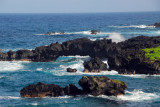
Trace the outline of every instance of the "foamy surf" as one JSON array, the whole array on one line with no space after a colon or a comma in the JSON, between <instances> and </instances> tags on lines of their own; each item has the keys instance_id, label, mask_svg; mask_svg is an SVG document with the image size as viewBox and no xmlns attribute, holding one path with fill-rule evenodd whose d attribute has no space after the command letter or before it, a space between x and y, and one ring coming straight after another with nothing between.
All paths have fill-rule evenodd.
<instances>
[{"instance_id":1,"label":"foamy surf","mask_svg":"<svg viewBox=\"0 0 160 107\"><path fill-rule=\"evenodd\" d=\"M155 93L147 93L140 90L136 90L136 89L132 91L127 91L126 90L125 95L121 95L117 97L113 96L109 96L103 95L97 96L97 98L101 98L117 101L127 101L138 102L152 100L159 98L160 98L160 96ZM95 96L89 95L89 97L93 97Z\"/></svg>"},{"instance_id":2,"label":"foamy surf","mask_svg":"<svg viewBox=\"0 0 160 107\"><path fill-rule=\"evenodd\" d=\"M3 71L1 72L6 71L14 71L19 70L24 68L22 67L24 67L20 61L0 61L0 71Z\"/></svg>"},{"instance_id":3,"label":"foamy surf","mask_svg":"<svg viewBox=\"0 0 160 107\"><path fill-rule=\"evenodd\" d=\"M118 96L117 98L118 100L129 101L136 101L136 102L140 101L151 100L155 99L160 98L160 96L155 93L148 93L144 92L141 90L136 90L136 89L132 91L126 91L126 94L123 96Z\"/></svg>"},{"instance_id":4,"label":"foamy surf","mask_svg":"<svg viewBox=\"0 0 160 107\"><path fill-rule=\"evenodd\" d=\"M64 34L54 33L56 34L51 34L48 36L61 35L74 35L72 34L77 35L88 35L93 36L100 35L98 36L102 35L101 36L112 34L112 32L102 32L98 33L95 35L96 34L91 34L91 31L79 31L77 32L65 32ZM47 35L45 34L33 34L39 36L43 35Z\"/></svg>"},{"instance_id":5,"label":"foamy surf","mask_svg":"<svg viewBox=\"0 0 160 107\"><path fill-rule=\"evenodd\" d=\"M86 61L90 60L90 57L88 56L81 56L75 55L77 56L62 56L57 59L57 61L61 63L65 61L65 63L61 64L57 67L49 71L50 72L54 75L58 76L71 75L119 75L117 71L111 70L113 71L103 71L99 73L85 73L83 72L84 68L83 64L85 60ZM68 68L77 69L77 72L73 73L69 73L65 70ZM107 61L108 60L103 60L103 62L107 64L107 67L109 67ZM66 58L66 62L65 60ZM68 59L69 58L71 59ZM75 60L72 60L73 59ZM70 62L67 62L68 61Z\"/></svg>"},{"instance_id":6,"label":"foamy surf","mask_svg":"<svg viewBox=\"0 0 160 107\"><path fill-rule=\"evenodd\" d=\"M143 29L148 28L152 28L152 29L156 27L154 26L142 25L131 25L127 26L111 26L109 27L122 28L139 28Z\"/></svg>"},{"instance_id":7,"label":"foamy surf","mask_svg":"<svg viewBox=\"0 0 160 107\"><path fill-rule=\"evenodd\" d=\"M22 97L10 96L0 96L0 99L20 99Z\"/></svg>"}]
</instances>

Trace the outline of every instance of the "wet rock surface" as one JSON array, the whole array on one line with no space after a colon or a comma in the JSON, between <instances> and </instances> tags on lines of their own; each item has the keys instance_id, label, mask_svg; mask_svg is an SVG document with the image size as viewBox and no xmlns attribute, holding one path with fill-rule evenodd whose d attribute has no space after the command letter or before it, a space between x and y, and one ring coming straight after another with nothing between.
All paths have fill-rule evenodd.
<instances>
[{"instance_id":1,"label":"wet rock surface","mask_svg":"<svg viewBox=\"0 0 160 107\"><path fill-rule=\"evenodd\" d=\"M20 93L21 97L45 97L49 96L54 97L63 96L64 94L63 88L57 85L53 84L48 84L40 83L39 81L39 83L35 85L33 84L26 87L21 90Z\"/></svg>"},{"instance_id":2,"label":"wet rock surface","mask_svg":"<svg viewBox=\"0 0 160 107\"><path fill-rule=\"evenodd\" d=\"M90 31L92 35L95 35L101 32L98 30L92 30Z\"/></svg>"},{"instance_id":3,"label":"wet rock surface","mask_svg":"<svg viewBox=\"0 0 160 107\"><path fill-rule=\"evenodd\" d=\"M79 84L82 88L84 92L95 96L101 95L114 96L123 95L125 94L124 90L128 87L127 86L124 82L117 80L113 80L105 76L101 77L95 77L85 76L83 77L79 80Z\"/></svg>"},{"instance_id":4,"label":"wet rock surface","mask_svg":"<svg viewBox=\"0 0 160 107\"><path fill-rule=\"evenodd\" d=\"M72 73L78 72L77 71L77 69L67 68L67 72Z\"/></svg>"},{"instance_id":5,"label":"wet rock surface","mask_svg":"<svg viewBox=\"0 0 160 107\"><path fill-rule=\"evenodd\" d=\"M71 96L82 95L88 95L88 94L96 96L101 95L114 96L123 95L125 94L124 91L127 87L126 83L123 82L118 80L114 80L104 76L102 77L98 77L84 76L79 80L79 84L82 88L82 90L77 88L74 84L70 84L64 88L54 84L45 84L40 82L37 84L36 85L32 84L20 90L20 93L21 97L47 97L47 96L51 97L55 97L67 95Z\"/></svg>"},{"instance_id":6,"label":"wet rock surface","mask_svg":"<svg viewBox=\"0 0 160 107\"><path fill-rule=\"evenodd\" d=\"M97 58L91 58L91 60L87 61L86 61L83 63L84 67L85 68L83 72L88 73L90 72L95 73L93 72L98 73L102 71L106 71L107 69L107 64L106 64L103 62L102 62L100 58L96 57Z\"/></svg>"}]
</instances>

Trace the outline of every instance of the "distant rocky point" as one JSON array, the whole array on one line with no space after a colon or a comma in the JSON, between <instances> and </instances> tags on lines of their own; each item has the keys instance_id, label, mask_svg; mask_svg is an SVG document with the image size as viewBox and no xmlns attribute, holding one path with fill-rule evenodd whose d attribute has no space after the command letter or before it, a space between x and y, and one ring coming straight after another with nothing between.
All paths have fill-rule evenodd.
<instances>
[{"instance_id":1,"label":"distant rocky point","mask_svg":"<svg viewBox=\"0 0 160 107\"><path fill-rule=\"evenodd\" d=\"M48 32L44 35L60 35L65 34L65 32Z\"/></svg>"},{"instance_id":2,"label":"distant rocky point","mask_svg":"<svg viewBox=\"0 0 160 107\"><path fill-rule=\"evenodd\" d=\"M155 23L150 26L154 26L156 28L160 28L160 23Z\"/></svg>"},{"instance_id":3,"label":"distant rocky point","mask_svg":"<svg viewBox=\"0 0 160 107\"><path fill-rule=\"evenodd\" d=\"M123 82L118 80L114 80L104 76L102 77L98 77L84 76L79 80L79 84L82 88L82 90L77 88L74 84L71 84L67 86L64 88L60 86L53 84L45 84L40 82L37 84L36 85L32 84L20 90L20 93L21 97L47 97L47 96L51 97L55 97L67 95L73 96L80 95L87 95L89 94L95 96L101 95L114 96L124 95L126 93L124 92L127 87L126 83Z\"/></svg>"}]
</instances>

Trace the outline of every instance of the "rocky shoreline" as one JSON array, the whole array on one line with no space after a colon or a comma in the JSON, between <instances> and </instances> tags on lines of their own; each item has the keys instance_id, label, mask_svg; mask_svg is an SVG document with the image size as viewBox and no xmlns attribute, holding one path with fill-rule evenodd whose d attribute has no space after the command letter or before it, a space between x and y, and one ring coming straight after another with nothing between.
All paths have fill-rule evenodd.
<instances>
[{"instance_id":1,"label":"rocky shoreline","mask_svg":"<svg viewBox=\"0 0 160 107\"><path fill-rule=\"evenodd\" d=\"M74 84L70 84L67 86L63 88L63 87L53 84L48 84L40 83L40 82L36 84L37 85L32 84L20 90L20 93L21 97L48 97L46 96L53 97L57 97L67 95L71 96L84 95L90 95L97 96L101 95L114 96L124 95L126 93L124 92L127 87L126 83L123 82L118 80L114 80L107 77L106 76L100 77L83 76L79 81L79 85L83 88L82 89L78 89Z\"/></svg>"},{"instance_id":2,"label":"rocky shoreline","mask_svg":"<svg viewBox=\"0 0 160 107\"><path fill-rule=\"evenodd\" d=\"M71 56L77 55L84 56L88 55L92 58L96 58L97 57L101 59L106 58L108 59L109 70L115 70L119 72L119 74L160 74L160 59L155 57L155 59L153 60L146 56L146 52L142 49L151 48L155 48L159 46L160 46L160 36L155 37L139 36L127 40L122 42L116 43L109 39L107 39L92 41L89 39L85 38L81 38L64 42L61 44L57 43L53 43L47 46L43 46L37 47L33 50L19 50L15 52L11 51L4 53L0 51L0 61L13 61L17 60L26 61L45 62L54 61L60 56L66 56L73 55Z\"/></svg>"}]
</instances>

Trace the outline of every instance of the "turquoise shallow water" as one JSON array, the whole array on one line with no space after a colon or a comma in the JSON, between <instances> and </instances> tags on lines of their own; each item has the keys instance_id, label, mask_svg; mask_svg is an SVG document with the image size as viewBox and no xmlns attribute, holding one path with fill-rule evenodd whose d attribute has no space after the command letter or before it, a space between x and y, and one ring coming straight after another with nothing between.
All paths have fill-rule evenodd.
<instances>
[{"instance_id":1,"label":"turquoise shallow water","mask_svg":"<svg viewBox=\"0 0 160 107\"><path fill-rule=\"evenodd\" d=\"M6 61L7 62L0 61L0 106L56 106L69 107L82 106L86 107L90 106L111 107L125 107L123 106L132 107L138 106L143 107L158 107L160 104L160 76L138 75L123 76L118 74L117 71L105 72L98 74L86 74L82 73L83 67L83 61L90 58L87 56L63 56L58 58L56 62L20 62L16 61L12 62ZM77 38L84 37L90 38L92 40L106 38L110 37L114 40L122 40L122 37L126 39L140 35L152 36L156 36L160 35L160 29L146 26L160 21L160 12L150 12L148 13L114 13L92 14L0 14L0 47L4 53L5 52L11 49L15 51L19 49L33 49L37 46L48 45L53 42L61 42ZM117 97L112 97L102 96L94 97L89 95L87 96L76 96L78 97L65 96L54 98L21 98L19 94L20 89L30 84L36 84L37 82L52 83L57 84L63 87L71 83L73 83L80 88L78 84L79 79L84 75L88 75L99 76L104 75L109 77L113 79L118 79L126 82L128 87L126 91L126 95ZM47 32L51 32L54 31L64 31L67 33L63 35L43 35ZM70 67L78 69L78 72L74 74L70 74L66 72L66 67ZM90 35L88 31L93 29L97 29L101 31L101 33L97 35Z\"/></svg>"}]
</instances>

